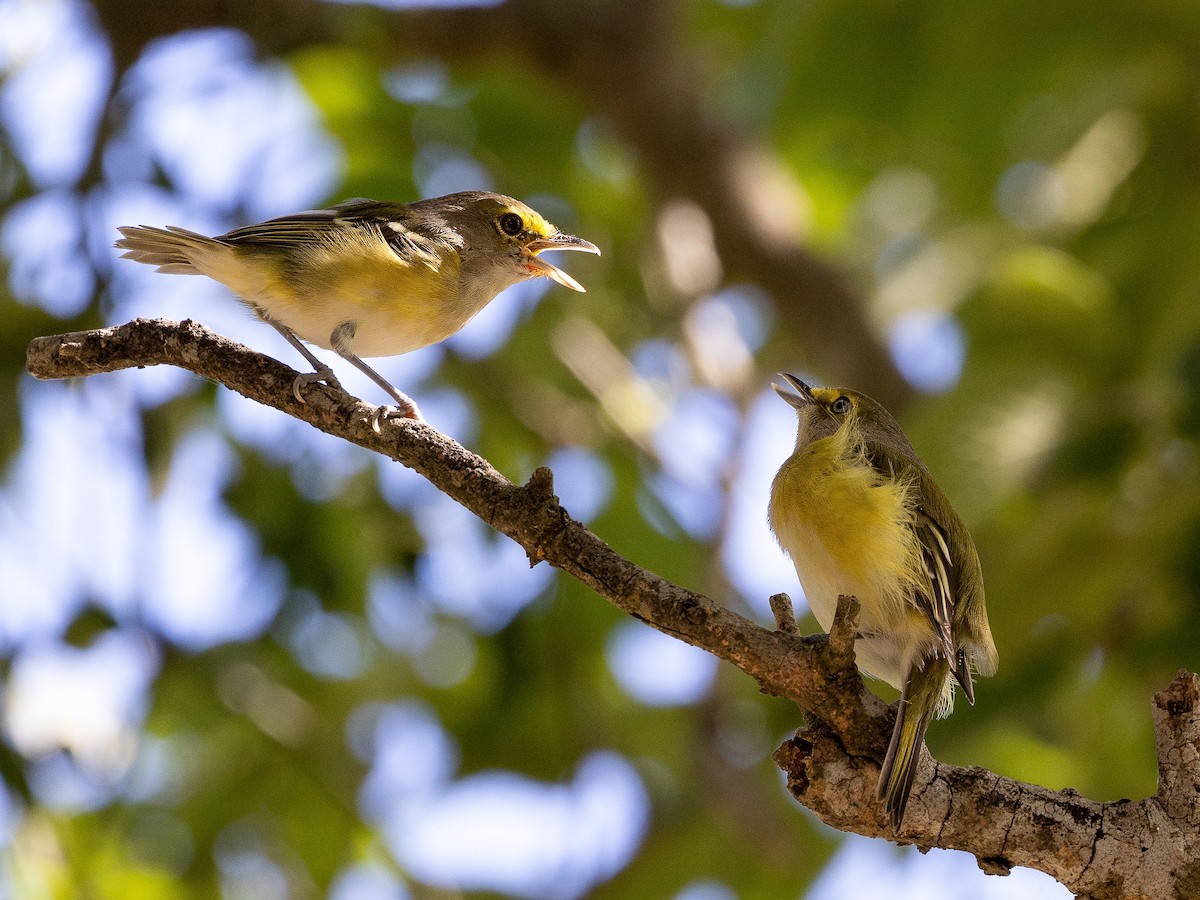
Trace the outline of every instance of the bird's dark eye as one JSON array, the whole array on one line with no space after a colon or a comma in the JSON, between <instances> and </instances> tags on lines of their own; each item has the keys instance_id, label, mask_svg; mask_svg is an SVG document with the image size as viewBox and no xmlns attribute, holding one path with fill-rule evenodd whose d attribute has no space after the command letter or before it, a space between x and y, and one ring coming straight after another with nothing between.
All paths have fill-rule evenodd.
<instances>
[{"instance_id":1,"label":"bird's dark eye","mask_svg":"<svg viewBox=\"0 0 1200 900\"><path fill-rule=\"evenodd\" d=\"M840 396L831 403L830 410L836 414L843 414L849 411L852 405L850 399L845 396Z\"/></svg>"},{"instance_id":2,"label":"bird's dark eye","mask_svg":"<svg viewBox=\"0 0 1200 900\"><path fill-rule=\"evenodd\" d=\"M499 219L499 224L502 231L509 236L515 236L521 233L524 228L524 224L522 219L519 215L510 212L502 215Z\"/></svg>"}]
</instances>

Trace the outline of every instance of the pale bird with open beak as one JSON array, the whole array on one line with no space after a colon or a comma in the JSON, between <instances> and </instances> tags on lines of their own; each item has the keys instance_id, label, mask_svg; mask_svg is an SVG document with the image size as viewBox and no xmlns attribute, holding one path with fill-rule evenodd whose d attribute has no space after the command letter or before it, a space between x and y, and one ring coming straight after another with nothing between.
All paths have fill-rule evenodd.
<instances>
[{"instance_id":1,"label":"pale bird with open beak","mask_svg":"<svg viewBox=\"0 0 1200 900\"><path fill-rule=\"evenodd\" d=\"M125 251L122 257L156 266L160 273L205 275L227 286L264 321L276 328L317 370L297 377L293 393L303 402L301 388L318 380L337 385L333 373L302 342L330 349L366 374L396 401L397 407L381 409L371 423L378 430L380 417L422 418L414 401L371 368L362 358L398 355L439 342L460 330L502 290L525 279L545 276L572 290L584 292L579 282L541 255L551 250L571 250L600 254L595 244L559 231L536 211L511 197L489 192L465 192L403 204L354 199L330 208L280 217L211 238L177 227L125 226L115 246Z\"/></svg>"}]
</instances>

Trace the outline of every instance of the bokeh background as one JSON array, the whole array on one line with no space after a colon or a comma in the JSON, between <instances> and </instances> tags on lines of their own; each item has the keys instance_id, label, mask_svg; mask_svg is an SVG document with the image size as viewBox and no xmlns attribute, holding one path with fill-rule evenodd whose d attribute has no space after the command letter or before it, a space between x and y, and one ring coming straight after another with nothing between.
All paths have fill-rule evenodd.
<instances>
[{"instance_id":1,"label":"bokeh background","mask_svg":"<svg viewBox=\"0 0 1200 900\"><path fill-rule=\"evenodd\" d=\"M768 483L792 443L792 416L767 388L778 369L867 391L893 408L973 531L982 556L1001 671L928 738L937 757L1108 800L1155 791L1149 697L1181 667L1200 668L1200 251L1200 6L1189 0L834 3L820 0L350 4L297 0L228 4L189 0L0 0L0 654L2 661L0 897L580 898L1065 898L1065 890L1033 871L986 878L964 854L916 851L834 833L789 799L769 755L801 718L729 667L638 624L496 535L412 474L177 370L128 371L72 383L37 383L22 371L29 338L150 316L191 317L303 369L295 353L213 284L116 260L117 224L177 224L209 233L358 195L399 201L475 187L513 193L605 253L563 260L589 292L575 297L544 280L509 291L451 341L377 366L419 401L429 420L519 481L546 463L568 509L635 562L768 623L771 592L801 593L764 523ZM347 388L380 403L373 384L335 362Z\"/></svg>"}]
</instances>

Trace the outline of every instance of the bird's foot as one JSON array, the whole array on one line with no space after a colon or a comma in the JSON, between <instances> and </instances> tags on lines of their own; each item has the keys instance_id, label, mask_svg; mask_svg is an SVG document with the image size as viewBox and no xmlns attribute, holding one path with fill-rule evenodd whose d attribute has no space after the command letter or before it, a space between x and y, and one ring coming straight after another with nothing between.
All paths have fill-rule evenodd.
<instances>
[{"instance_id":1,"label":"bird's foot","mask_svg":"<svg viewBox=\"0 0 1200 900\"><path fill-rule=\"evenodd\" d=\"M376 407L369 418L372 429L375 433L381 433L381 422L390 419L409 419L420 422L425 421L416 404L410 400L406 403L393 406L384 406Z\"/></svg>"},{"instance_id":2,"label":"bird's foot","mask_svg":"<svg viewBox=\"0 0 1200 900\"><path fill-rule=\"evenodd\" d=\"M342 390L342 386L330 367L322 365L315 372L298 374L293 383L293 394L300 403L306 403L301 393L301 388L316 383L323 383L336 390Z\"/></svg>"}]
</instances>

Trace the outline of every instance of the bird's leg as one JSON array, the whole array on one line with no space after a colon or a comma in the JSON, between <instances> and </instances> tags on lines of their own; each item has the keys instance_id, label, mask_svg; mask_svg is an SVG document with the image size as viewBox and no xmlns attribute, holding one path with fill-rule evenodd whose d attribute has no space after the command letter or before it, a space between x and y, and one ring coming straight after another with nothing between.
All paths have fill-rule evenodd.
<instances>
[{"instance_id":1,"label":"bird's leg","mask_svg":"<svg viewBox=\"0 0 1200 900\"><path fill-rule=\"evenodd\" d=\"M330 367L321 361L297 338L293 332L281 323L265 314L259 309L259 315L265 322L273 327L299 352L305 357L314 368L315 372L299 374L293 382L293 394L300 403L306 403L300 392L300 388L316 382L323 382L338 390L342 389L340 384Z\"/></svg>"},{"instance_id":2,"label":"bird's leg","mask_svg":"<svg viewBox=\"0 0 1200 900\"><path fill-rule=\"evenodd\" d=\"M341 356L369 377L397 402L397 407L379 407L371 418L372 429L376 432L380 432L380 420L390 418L408 418L420 421L424 420L415 402L409 397L391 384L351 350L356 327L354 321L347 321L335 328L331 335L331 347Z\"/></svg>"}]
</instances>

